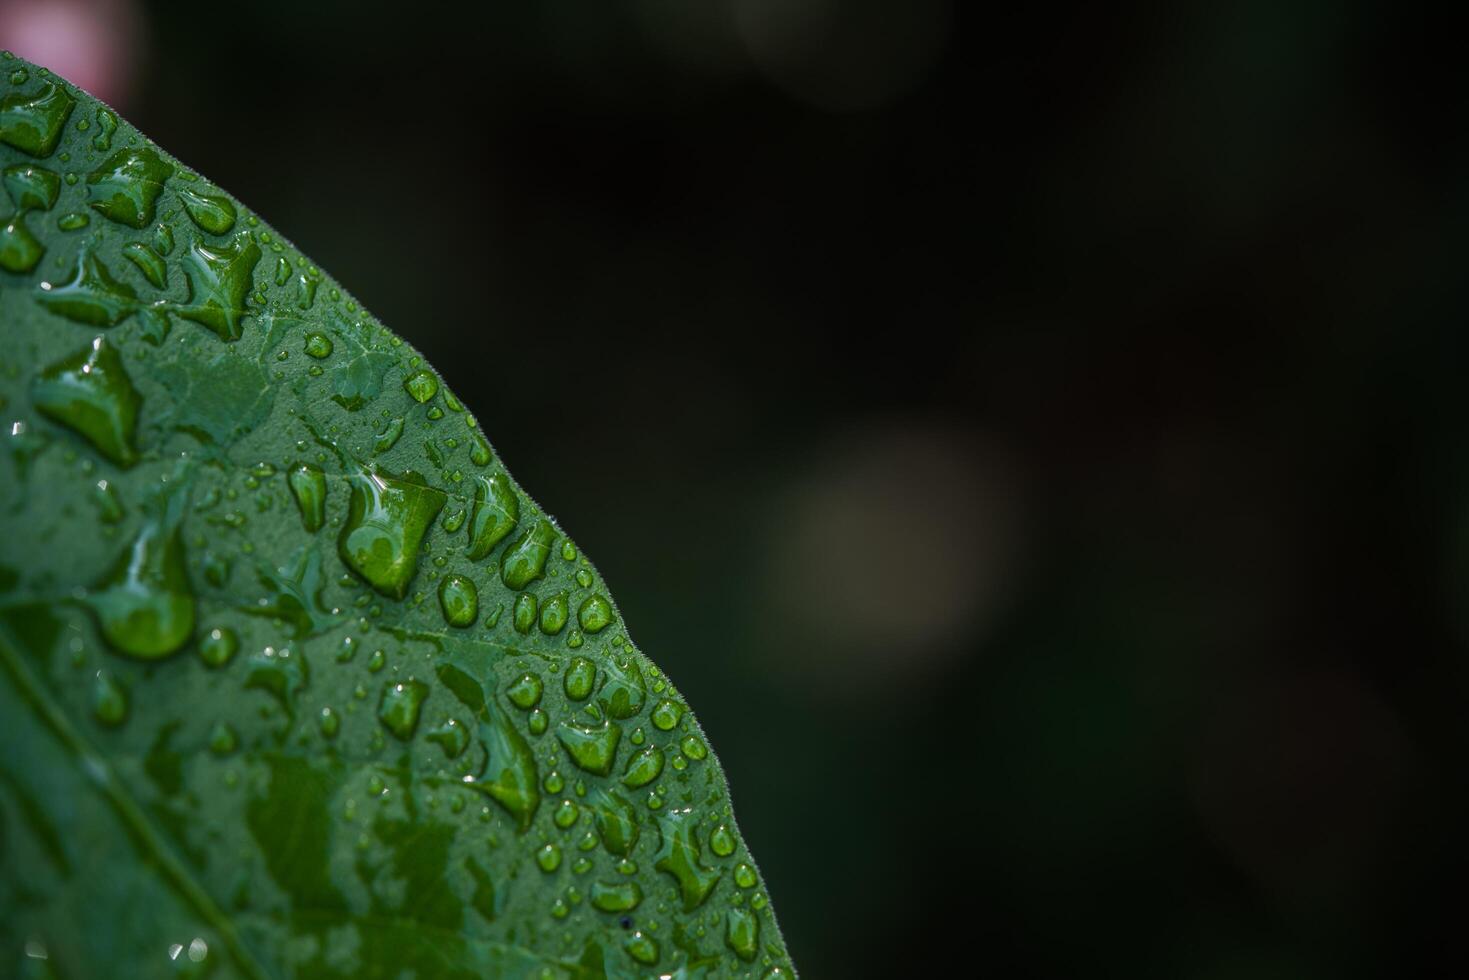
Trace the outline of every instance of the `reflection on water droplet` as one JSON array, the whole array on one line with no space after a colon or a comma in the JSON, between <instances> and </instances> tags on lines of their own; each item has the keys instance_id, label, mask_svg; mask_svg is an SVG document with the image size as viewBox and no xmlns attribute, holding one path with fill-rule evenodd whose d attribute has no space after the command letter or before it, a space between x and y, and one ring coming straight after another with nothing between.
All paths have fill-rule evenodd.
<instances>
[{"instance_id":1,"label":"reflection on water droplet","mask_svg":"<svg viewBox=\"0 0 1469 980\"><path fill-rule=\"evenodd\" d=\"M185 187L180 187L178 192L186 212L194 223L203 231L216 235L226 234L234 226L237 215L235 206L226 196L217 193L209 194Z\"/></svg>"},{"instance_id":2,"label":"reflection on water droplet","mask_svg":"<svg viewBox=\"0 0 1469 980\"><path fill-rule=\"evenodd\" d=\"M316 359L324 359L330 356L334 348L333 342L326 336L320 333L309 333L306 338L303 350L308 355Z\"/></svg>"},{"instance_id":3,"label":"reflection on water droplet","mask_svg":"<svg viewBox=\"0 0 1469 980\"><path fill-rule=\"evenodd\" d=\"M623 949L633 960L646 965L652 965L657 963L660 955L660 949L657 941L638 930L626 937L623 943Z\"/></svg>"},{"instance_id":4,"label":"reflection on water droplet","mask_svg":"<svg viewBox=\"0 0 1469 980\"><path fill-rule=\"evenodd\" d=\"M747 889L755 886L757 882L757 877L752 867L746 863L739 863L734 870L734 878L739 887Z\"/></svg>"},{"instance_id":5,"label":"reflection on water droplet","mask_svg":"<svg viewBox=\"0 0 1469 980\"><path fill-rule=\"evenodd\" d=\"M513 627L519 633L527 635L537 619L537 601L535 596L529 593L521 593L515 600L512 616Z\"/></svg>"},{"instance_id":6,"label":"reflection on water droplet","mask_svg":"<svg viewBox=\"0 0 1469 980\"><path fill-rule=\"evenodd\" d=\"M552 547L557 537L554 527L546 520L540 519L508 546L501 562L501 577L506 586L516 591L522 590L532 581L541 577Z\"/></svg>"},{"instance_id":7,"label":"reflection on water droplet","mask_svg":"<svg viewBox=\"0 0 1469 980\"><path fill-rule=\"evenodd\" d=\"M121 150L106 159L87 178L90 206L111 220L141 230L153 220L156 201L163 190L165 181L173 174L174 168L149 146Z\"/></svg>"},{"instance_id":8,"label":"reflection on water droplet","mask_svg":"<svg viewBox=\"0 0 1469 980\"><path fill-rule=\"evenodd\" d=\"M670 700L664 699L651 711L651 718L655 727L663 731L668 731L676 727L682 716L683 710L682 706Z\"/></svg>"},{"instance_id":9,"label":"reflection on water droplet","mask_svg":"<svg viewBox=\"0 0 1469 980\"><path fill-rule=\"evenodd\" d=\"M439 387L437 379L428 370L419 370L408 377L404 382L404 388L415 401L421 404L428 402L437 392Z\"/></svg>"},{"instance_id":10,"label":"reflection on water droplet","mask_svg":"<svg viewBox=\"0 0 1469 980\"><path fill-rule=\"evenodd\" d=\"M733 853L735 846L734 834L727 825L721 824L710 833L710 849L717 856L726 857Z\"/></svg>"}]
</instances>

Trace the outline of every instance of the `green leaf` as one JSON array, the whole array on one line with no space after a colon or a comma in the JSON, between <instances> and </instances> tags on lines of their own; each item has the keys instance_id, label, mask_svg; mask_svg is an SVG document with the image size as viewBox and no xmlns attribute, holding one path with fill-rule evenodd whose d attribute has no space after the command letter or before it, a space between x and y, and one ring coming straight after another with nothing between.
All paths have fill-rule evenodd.
<instances>
[{"instance_id":1,"label":"green leaf","mask_svg":"<svg viewBox=\"0 0 1469 980\"><path fill-rule=\"evenodd\" d=\"M766 891L735 823L723 772L677 689L634 645L596 568L507 473L471 415L416 353L237 200L202 180L91 98L44 70L6 54L0 79L0 335L0 539L0 974L72 977L781 977L794 975Z\"/></svg>"}]
</instances>

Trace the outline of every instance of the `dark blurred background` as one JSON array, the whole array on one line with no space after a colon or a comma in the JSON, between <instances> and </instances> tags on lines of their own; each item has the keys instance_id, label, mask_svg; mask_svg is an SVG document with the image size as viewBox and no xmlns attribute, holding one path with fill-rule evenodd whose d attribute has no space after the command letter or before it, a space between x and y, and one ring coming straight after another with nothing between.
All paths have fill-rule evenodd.
<instances>
[{"instance_id":1,"label":"dark blurred background","mask_svg":"<svg viewBox=\"0 0 1469 980\"><path fill-rule=\"evenodd\" d=\"M561 0L455 7L429 2L193 4L0 0L0 41L91 88L178 156L247 201L425 353L479 416L513 471L601 566L642 647L678 680L720 752L797 963L810 978L916 976L920 962L1003 977L1312 978L1406 976L1464 961L1466 643L1469 639L1469 301L1462 267L1469 233L1469 142L1462 115L1462 33L1395 4L1244 2L999 10L938 0Z\"/></svg>"}]
</instances>

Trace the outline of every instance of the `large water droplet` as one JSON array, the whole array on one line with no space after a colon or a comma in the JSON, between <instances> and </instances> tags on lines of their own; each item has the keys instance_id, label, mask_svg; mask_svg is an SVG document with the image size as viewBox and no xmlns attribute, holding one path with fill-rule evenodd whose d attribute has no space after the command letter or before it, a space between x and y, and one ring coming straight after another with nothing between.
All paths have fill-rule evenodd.
<instances>
[{"instance_id":1,"label":"large water droplet","mask_svg":"<svg viewBox=\"0 0 1469 980\"><path fill-rule=\"evenodd\" d=\"M238 340L243 331L241 320L248 312L244 302L253 285L253 271L261 257L261 251L247 231L242 231L227 246L210 246L197 241L181 259L188 286L187 304L177 309L178 315L201 324L214 332L224 341Z\"/></svg>"},{"instance_id":2,"label":"large water droplet","mask_svg":"<svg viewBox=\"0 0 1469 980\"><path fill-rule=\"evenodd\" d=\"M184 549L179 528L183 503L182 493L174 493L159 505L142 524L130 548L119 559L88 600L97 617L103 635L114 648L127 655L146 660L159 659L176 651L191 637L195 618L195 598L187 580Z\"/></svg>"},{"instance_id":3,"label":"large water droplet","mask_svg":"<svg viewBox=\"0 0 1469 980\"><path fill-rule=\"evenodd\" d=\"M165 285L167 273L165 260L149 244L136 242L125 246L122 253L124 257L135 266L154 287L161 288Z\"/></svg>"},{"instance_id":4,"label":"large water droplet","mask_svg":"<svg viewBox=\"0 0 1469 980\"><path fill-rule=\"evenodd\" d=\"M470 546L467 553L471 559L482 559L506 536L512 531L518 521L519 511L518 499L506 474L497 473L492 475L478 477L475 482L473 507L469 527Z\"/></svg>"},{"instance_id":5,"label":"large water droplet","mask_svg":"<svg viewBox=\"0 0 1469 980\"><path fill-rule=\"evenodd\" d=\"M599 632L611 623L613 618L612 608L608 600L599 594L594 594L583 601L578 612L578 620L581 627L585 632L593 634Z\"/></svg>"},{"instance_id":6,"label":"large water droplet","mask_svg":"<svg viewBox=\"0 0 1469 980\"><path fill-rule=\"evenodd\" d=\"M112 220L141 230L153 220L157 200L174 168L149 146L120 150L109 157L87 177L89 200L91 207Z\"/></svg>"},{"instance_id":7,"label":"large water droplet","mask_svg":"<svg viewBox=\"0 0 1469 980\"><path fill-rule=\"evenodd\" d=\"M378 719L399 739L405 741L411 738L419 720L421 707L429 692L428 684L411 679L403 682L391 682L383 687L378 710Z\"/></svg>"},{"instance_id":8,"label":"large water droplet","mask_svg":"<svg viewBox=\"0 0 1469 980\"><path fill-rule=\"evenodd\" d=\"M596 728L582 728L563 721L557 728L557 738L577 766L587 772L602 776L610 773L622 733L618 726L607 722Z\"/></svg>"},{"instance_id":9,"label":"large water droplet","mask_svg":"<svg viewBox=\"0 0 1469 980\"><path fill-rule=\"evenodd\" d=\"M759 922L756 913L742 907L734 906L726 911L725 943L742 961L753 961L758 951Z\"/></svg>"},{"instance_id":10,"label":"large water droplet","mask_svg":"<svg viewBox=\"0 0 1469 980\"><path fill-rule=\"evenodd\" d=\"M448 625L458 628L467 628L474 623L478 615L479 606L477 588L472 580L462 575L450 575L443 579L438 590L439 601L444 618Z\"/></svg>"},{"instance_id":11,"label":"large water droplet","mask_svg":"<svg viewBox=\"0 0 1469 980\"><path fill-rule=\"evenodd\" d=\"M53 81L47 81L36 92L28 94L17 92L0 98L0 141L33 156L45 157L54 152L66 121L75 104L75 99L60 85Z\"/></svg>"},{"instance_id":12,"label":"large water droplet","mask_svg":"<svg viewBox=\"0 0 1469 980\"><path fill-rule=\"evenodd\" d=\"M290 468L287 472L287 482L298 507L305 530L313 533L322 527L325 521L325 510L327 491L325 475L319 466L311 463L301 463Z\"/></svg>"},{"instance_id":13,"label":"large water droplet","mask_svg":"<svg viewBox=\"0 0 1469 980\"><path fill-rule=\"evenodd\" d=\"M631 788L640 788L656 780L663 770L665 759L662 749L656 745L650 745L635 753L629 758L622 780L623 784Z\"/></svg>"},{"instance_id":14,"label":"large water droplet","mask_svg":"<svg viewBox=\"0 0 1469 980\"><path fill-rule=\"evenodd\" d=\"M381 470L361 469L350 477L352 489L348 514L339 539L339 552L344 562L379 592L394 599L403 599L415 572L418 553L426 532L448 499L443 492L427 485L422 476L411 470L395 477Z\"/></svg>"},{"instance_id":15,"label":"large water droplet","mask_svg":"<svg viewBox=\"0 0 1469 980\"><path fill-rule=\"evenodd\" d=\"M623 664L611 659L605 664L606 676L597 698L611 717L619 719L631 718L641 712L646 694L645 683L638 665L633 661Z\"/></svg>"},{"instance_id":16,"label":"large water droplet","mask_svg":"<svg viewBox=\"0 0 1469 980\"><path fill-rule=\"evenodd\" d=\"M674 809L659 814L657 819L661 840L654 867L672 876L679 886L684 911L690 911L703 903L718 881L720 871L703 866L696 834L698 819L690 809Z\"/></svg>"},{"instance_id":17,"label":"large water droplet","mask_svg":"<svg viewBox=\"0 0 1469 980\"><path fill-rule=\"evenodd\" d=\"M599 789L593 792L591 800L595 825L603 844L609 852L620 857L629 857L639 838L639 826L636 811L632 804L613 792Z\"/></svg>"},{"instance_id":18,"label":"large water droplet","mask_svg":"<svg viewBox=\"0 0 1469 980\"><path fill-rule=\"evenodd\" d=\"M221 235L225 234L234 226L237 215L235 206L226 196L217 193L211 194L185 187L179 187L179 195L190 218L200 229L212 234Z\"/></svg>"},{"instance_id":19,"label":"large water droplet","mask_svg":"<svg viewBox=\"0 0 1469 980\"><path fill-rule=\"evenodd\" d=\"M49 210L56 202L60 190L61 180L58 174L33 164L16 164L3 169L3 185L18 210Z\"/></svg>"},{"instance_id":20,"label":"large water droplet","mask_svg":"<svg viewBox=\"0 0 1469 980\"><path fill-rule=\"evenodd\" d=\"M83 247L78 253L76 265L70 280L61 284L43 282L33 295L38 303L52 312L77 322L100 327L113 327L139 308L136 294L132 287L117 280L89 248Z\"/></svg>"},{"instance_id":21,"label":"large water droplet","mask_svg":"<svg viewBox=\"0 0 1469 980\"><path fill-rule=\"evenodd\" d=\"M121 466L130 466L138 459L133 441L141 399L115 348L99 336L76 353L46 368L32 384L32 396L37 409L48 417L84 437L106 457Z\"/></svg>"},{"instance_id":22,"label":"large water droplet","mask_svg":"<svg viewBox=\"0 0 1469 980\"><path fill-rule=\"evenodd\" d=\"M614 913L630 911L638 906L642 899L641 887L634 881L623 881L614 883L594 882L590 893L591 904L601 911Z\"/></svg>"},{"instance_id":23,"label":"large water droplet","mask_svg":"<svg viewBox=\"0 0 1469 980\"><path fill-rule=\"evenodd\" d=\"M437 379L432 373L426 370L419 370L408 376L404 382L404 388L415 401L421 404L428 402L437 392L439 387Z\"/></svg>"},{"instance_id":24,"label":"large water droplet","mask_svg":"<svg viewBox=\"0 0 1469 980\"><path fill-rule=\"evenodd\" d=\"M536 706L542 697L543 687L541 680L536 674L528 672L519 676L506 690L507 697L515 706L524 710L528 710Z\"/></svg>"},{"instance_id":25,"label":"large water droplet","mask_svg":"<svg viewBox=\"0 0 1469 980\"><path fill-rule=\"evenodd\" d=\"M24 274L34 269L44 254L45 249L26 224L24 211L16 211L0 228L0 268L15 274Z\"/></svg>"},{"instance_id":26,"label":"large water droplet","mask_svg":"<svg viewBox=\"0 0 1469 980\"><path fill-rule=\"evenodd\" d=\"M540 614L540 627L542 632L547 635L556 635L564 628L569 616L569 601L566 591L561 591L554 594L542 604Z\"/></svg>"},{"instance_id":27,"label":"large water droplet","mask_svg":"<svg viewBox=\"0 0 1469 980\"><path fill-rule=\"evenodd\" d=\"M512 619L514 629L520 634L527 634L535 623L537 616L537 598L529 592L518 595L513 606Z\"/></svg>"},{"instance_id":28,"label":"large water droplet","mask_svg":"<svg viewBox=\"0 0 1469 980\"><path fill-rule=\"evenodd\" d=\"M657 963L660 956L660 948L656 940L640 931L636 931L627 936L623 943L623 949L633 960L646 965L653 965Z\"/></svg>"},{"instance_id":29,"label":"large water droplet","mask_svg":"<svg viewBox=\"0 0 1469 980\"><path fill-rule=\"evenodd\" d=\"M576 657L571 660L563 679L563 689L568 698L575 701L583 700L589 696L595 683L596 673L595 665L585 657Z\"/></svg>"},{"instance_id":30,"label":"large water droplet","mask_svg":"<svg viewBox=\"0 0 1469 980\"><path fill-rule=\"evenodd\" d=\"M501 562L501 577L506 586L516 591L522 590L532 581L541 577L557 536L555 528L546 520L540 519L508 546Z\"/></svg>"}]
</instances>

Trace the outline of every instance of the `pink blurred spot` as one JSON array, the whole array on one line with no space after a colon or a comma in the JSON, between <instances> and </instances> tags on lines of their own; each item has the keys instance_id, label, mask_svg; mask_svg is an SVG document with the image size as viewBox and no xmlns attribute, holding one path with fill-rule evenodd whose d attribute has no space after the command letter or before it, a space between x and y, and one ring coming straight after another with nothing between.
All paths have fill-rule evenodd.
<instances>
[{"instance_id":1,"label":"pink blurred spot","mask_svg":"<svg viewBox=\"0 0 1469 980\"><path fill-rule=\"evenodd\" d=\"M138 12L132 0L0 0L0 47L51 70L114 107L125 108L132 93L141 36Z\"/></svg>"}]
</instances>

